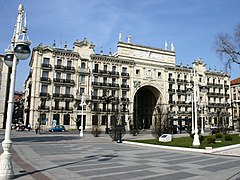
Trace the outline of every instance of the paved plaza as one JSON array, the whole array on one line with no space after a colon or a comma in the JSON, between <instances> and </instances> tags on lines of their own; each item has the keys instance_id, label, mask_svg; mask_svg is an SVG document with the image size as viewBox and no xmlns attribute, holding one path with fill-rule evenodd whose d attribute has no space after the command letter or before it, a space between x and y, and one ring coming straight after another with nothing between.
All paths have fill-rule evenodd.
<instances>
[{"instance_id":1,"label":"paved plaza","mask_svg":"<svg viewBox=\"0 0 240 180\"><path fill-rule=\"evenodd\" d=\"M18 132L12 131L13 149L14 179L21 180L41 179L42 180L63 180L67 179L80 180L104 180L125 179L138 180L142 179L147 180L176 180L180 179L203 180L210 180L214 179L223 180L233 180L240 179L240 157L236 156L230 156L215 154L209 154L197 152L190 152L149 147L132 144L112 142L109 136L103 134L99 137L94 137L90 134L86 134L82 139L77 134L63 133L56 133L35 135L33 132ZM126 134L124 138L132 138L134 137ZM1 140L4 138L2 130L1 135ZM144 135L147 139L152 136Z\"/></svg>"}]
</instances>

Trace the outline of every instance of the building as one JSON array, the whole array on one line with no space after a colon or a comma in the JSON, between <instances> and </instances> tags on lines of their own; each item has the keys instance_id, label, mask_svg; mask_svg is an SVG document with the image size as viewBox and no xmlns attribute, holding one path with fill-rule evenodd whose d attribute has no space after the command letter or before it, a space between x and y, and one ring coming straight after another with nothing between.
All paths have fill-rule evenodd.
<instances>
[{"instance_id":1,"label":"building","mask_svg":"<svg viewBox=\"0 0 240 180\"><path fill-rule=\"evenodd\" d=\"M80 124L80 120L83 113L83 124L84 128L89 129L94 125L99 125L103 129L108 128L115 123L122 124L126 122L135 128L144 129L151 128L155 123L158 117L159 109L163 107L167 111L170 116L172 125L185 126L190 126L192 122L192 106L193 102L191 94L188 91L189 86L193 87L194 83L197 93L197 102L198 116L203 122L203 127L210 127L211 124L223 124L232 125L230 102L230 76L226 73L208 70L202 59L194 61L192 66L176 65L176 56L173 42L169 47L166 42L164 48L155 48L131 43L131 37L129 34L127 42L122 42L122 35L120 32L117 50L114 54L110 51L106 56L102 51L98 54L94 52L94 45L88 42L86 38L81 41L75 41L71 50L67 49L67 45L62 48L57 48L55 43L51 46L45 46L41 44L33 49L30 65L30 74L25 83L25 111L26 123L30 122L32 126L39 121L43 127L50 127L53 123L62 124L69 128L77 128ZM207 92L203 92L203 87L207 87ZM83 100L87 104L81 106ZM225 116L219 114L224 112Z\"/></svg>"},{"instance_id":2,"label":"building","mask_svg":"<svg viewBox=\"0 0 240 180\"><path fill-rule=\"evenodd\" d=\"M0 60L1 58L0 65L0 98L0 102L3 102L1 103L0 104L0 128L5 128L5 126L7 115L7 104L10 84L10 80L11 68L10 68L3 63L4 57L4 55L0 55Z\"/></svg>"},{"instance_id":3,"label":"building","mask_svg":"<svg viewBox=\"0 0 240 180\"><path fill-rule=\"evenodd\" d=\"M235 78L237 79L231 80L231 95L232 99L231 103L232 107L232 114L234 122L234 127L238 129L240 129L240 78Z\"/></svg>"}]
</instances>

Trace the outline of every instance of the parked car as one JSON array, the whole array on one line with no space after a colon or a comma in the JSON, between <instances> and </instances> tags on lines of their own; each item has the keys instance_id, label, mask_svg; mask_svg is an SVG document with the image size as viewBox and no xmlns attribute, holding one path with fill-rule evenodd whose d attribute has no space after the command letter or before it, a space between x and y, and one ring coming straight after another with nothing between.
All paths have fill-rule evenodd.
<instances>
[{"instance_id":1,"label":"parked car","mask_svg":"<svg viewBox=\"0 0 240 180\"><path fill-rule=\"evenodd\" d=\"M57 126L47 129L51 132L62 132L66 131L65 127L62 125L55 125Z\"/></svg>"}]
</instances>

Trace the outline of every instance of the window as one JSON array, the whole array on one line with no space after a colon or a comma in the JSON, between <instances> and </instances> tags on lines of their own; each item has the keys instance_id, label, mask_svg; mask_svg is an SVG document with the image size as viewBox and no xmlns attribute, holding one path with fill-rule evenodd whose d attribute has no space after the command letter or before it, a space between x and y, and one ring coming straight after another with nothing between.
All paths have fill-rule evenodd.
<instances>
[{"instance_id":1,"label":"window","mask_svg":"<svg viewBox=\"0 0 240 180\"><path fill-rule=\"evenodd\" d=\"M115 84L116 82L116 78L112 78L112 84Z\"/></svg>"},{"instance_id":2,"label":"window","mask_svg":"<svg viewBox=\"0 0 240 180\"><path fill-rule=\"evenodd\" d=\"M112 97L115 97L116 91L117 90L112 90Z\"/></svg>"},{"instance_id":3,"label":"window","mask_svg":"<svg viewBox=\"0 0 240 180\"><path fill-rule=\"evenodd\" d=\"M127 67L122 67L122 71L123 73L127 73Z\"/></svg>"},{"instance_id":4,"label":"window","mask_svg":"<svg viewBox=\"0 0 240 180\"><path fill-rule=\"evenodd\" d=\"M61 59L57 59L57 65L61 65L62 64L62 60Z\"/></svg>"},{"instance_id":5,"label":"window","mask_svg":"<svg viewBox=\"0 0 240 180\"><path fill-rule=\"evenodd\" d=\"M99 65L97 64L95 64L95 71L98 72Z\"/></svg>"},{"instance_id":6,"label":"window","mask_svg":"<svg viewBox=\"0 0 240 180\"><path fill-rule=\"evenodd\" d=\"M112 71L115 72L116 72L116 66L112 66Z\"/></svg>"},{"instance_id":7,"label":"window","mask_svg":"<svg viewBox=\"0 0 240 180\"><path fill-rule=\"evenodd\" d=\"M41 105L40 105L42 108L46 106L46 100L41 100Z\"/></svg>"},{"instance_id":8,"label":"window","mask_svg":"<svg viewBox=\"0 0 240 180\"><path fill-rule=\"evenodd\" d=\"M81 83L85 83L85 76L83 75L79 75L79 80Z\"/></svg>"},{"instance_id":9,"label":"window","mask_svg":"<svg viewBox=\"0 0 240 180\"><path fill-rule=\"evenodd\" d=\"M42 71L42 77L47 78L48 78L49 72L47 71Z\"/></svg>"},{"instance_id":10,"label":"window","mask_svg":"<svg viewBox=\"0 0 240 180\"><path fill-rule=\"evenodd\" d=\"M127 94L127 92L126 91L122 91L122 98L126 98Z\"/></svg>"},{"instance_id":11,"label":"window","mask_svg":"<svg viewBox=\"0 0 240 180\"><path fill-rule=\"evenodd\" d=\"M70 87L66 87L65 95L66 94L68 94L69 96L70 92Z\"/></svg>"},{"instance_id":12,"label":"window","mask_svg":"<svg viewBox=\"0 0 240 180\"><path fill-rule=\"evenodd\" d=\"M69 80L71 80L71 74L67 73L66 75L66 79Z\"/></svg>"},{"instance_id":13,"label":"window","mask_svg":"<svg viewBox=\"0 0 240 180\"><path fill-rule=\"evenodd\" d=\"M81 64L81 68L85 69L86 67L86 66L85 62L82 62Z\"/></svg>"},{"instance_id":14,"label":"window","mask_svg":"<svg viewBox=\"0 0 240 180\"><path fill-rule=\"evenodd\" d=\"M105 89L103 89L103 96L107 96L107 90Z\"/></svg>"},{"instance_id":15,"label":"window","mask_svg":"<svg viewBox=\"0 0 240 180\"><path fill-rule=\"evenodd\" d=\"M140 70L138 68L136 71L137 76L138 75L140 74Z\"/></svg>"},{"instance_id":16,"label":"window","mask_svg":"<svg viewBox=\"0 0 240 180\"><path fill-rule=\"evenodd\" d=\"M71 102L67 101L65 103L65 109L69 109L69 105L70 103Z\"/></svg>"},{"instance_id":17,"label":"window","mask_svg":"<svg viewBox=\"0 0 240 180\"><path fill-rule=\"evenodd\" d=\"M98 125L98 115L92 115L92 125Z\"/></svg>"},{"instance_id":18,"label":"window","mask_svg":"<svg viewBox=\"0 0 240 180\"><path fill-rule=\"evenodd\" d=\"M70 115L68 114L64 114L64 120L63 124L66 125L70 125Z\"/></svg>"},{"instance_id":19,"label":"window","mask_svg":"<svg viewBox=\"0 0 240 180\"><path fill-rule=\"evenodd\" d=\"M41 88L41 92L43 93L47 93L48 91L48 85L42 85Z\"/></svg>"},{"instance_id":20,"label":"window","mask_svg":"<svg viewBox=\"0 0 240 180\"><path fill-rule=\"evenodd\" d=\"M98 82L98 76L94 76L94 82Z\"/></svg>"},{"instance_id":21,"label":"window","mask_svg":"<svg viewBox=\"0 0 240 180\"><path fill-rule=\"evenodd\" d=\"M178 79L181 79L181 74L178 74Z\"/></svg>"},{"instance_id":22,"label":"window","mask_svg":"<svg viewBox=\"0 0 240 180\"><path fill-rule=\"evenodd\" d=\"M107 77L103 77L103 83L106 84L107 82Z\"/></svg>"},{"instance_id":23,"label":"window","mask_svg":"<svg viewBox=\"0 0 240 180\"><path fill-rule=\"evenodd\" d=\"M70 67L71 67L72 63L73 62L69 60L68 62L67 60L67 66Z\"/></svg>"},{"instance_id":24,"label":"window","mask_svg":"<svg viewBox=\"0 0 240 180\"><path fill-rule=\"evenodd\" d=\"M107 65L104 65L104 69L102 70L107 71Z\"/></svg>"},{"instance_id":25,"label":"window","mask_svg":"<svg viewBox=\"0 0 240 180\"><path fill-rule=\"evenodd\" d=\"M55 92L56 94L60 94L60 86L55 86Z\"/></svg>"},{"instance_id":26,"label":"window","mask_svg":"<svg viewBox=\"0 0 240 180\"><path fill-rule=\"evenodd\" d=\"M56 72L56 79L61 79L61 73L60 72Z\"/></svg>"},{"instance_id":27,"label":"window","mask_svg":"<svg viewBox=\"0 0 240 180\"><path fill-rule=\"evenodd\" d=\"M40 114L40 125L46 125L46 121L47 117L46 119L46 114Z\"/></svg>"},{"instance_id":28,"label":"window","mask_svg":"<svg viewBox=\"0 0 240 180\"><path fill-rule=\"evenodd\" d=\"M55 100L55 109L59 109L59 100Z\"/></svg>"},{"instance_id":29,"label":"window","mask_svg":"<svg viewBox=\"0 0 240 180\"><path fill-rule=\"evenodd\" d=\"M93 91L93 95L96 96L98 96L98 89L94 89Z\"/></svg>"},{"instance_id":30,"label":"window","mask_svg":"<svg viewBox=\"0 0 240 180\"><path fill-rule=\"evenodd\" d=\"M86 90L84 88L80 88L80 95L84 94L84 90Z\"/></svg>"},{"instance_id":31,"label":"window","mask_svg":"<svg viewBox=\"0 0 240 180\"><path fill-rule=\"evenodd\" d=\"M158 72L158 77L161 77L161 72Z\"/></svg>"},{"instance_id":32,"label":"window","mask_svg":"<svg viewBox=\"0 0 240 180\"><path fill-rule=\"evenodd\" d=\"M50 58L48 58L44 57L43 60L43 64L49 64Z\"/></svg>"},{"instance_id":33,"label":"window","mask_svg":"<svg viewBox=\"0 0 240 180\"><path fill-rule=\"evenodd\" d=\"M122 84L125 85L127 84L127 79L122 79Z\"/></svg>"},{"instance_id":34,"label":"window","mask_svg":"<svg viewBox=\"0 0 240 180\"><path fill-rule=\"evenodd\" d=\"M106 125L107 117L108 116L104 115L102 117L102 121L101 125Z\"/></svg>"}]
</instances>

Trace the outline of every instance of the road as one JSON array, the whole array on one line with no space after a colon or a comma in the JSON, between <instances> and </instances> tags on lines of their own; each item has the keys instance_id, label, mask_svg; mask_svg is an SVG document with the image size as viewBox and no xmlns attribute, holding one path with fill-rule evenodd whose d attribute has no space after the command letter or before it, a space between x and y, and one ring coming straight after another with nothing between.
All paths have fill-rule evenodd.
<instances>
[{"instance_id":1,"label":"road","mask_svg":"<svg viewBox=\"0 0 240 180\"><path fill-rule=\"evenodd\" d=\"M103 134L96 138L89 134L85 134L84 138L80 138L78 134L65 133L53 133L36 135L34 132L18 132L12 131L13 149L13 159L15 179L22 180L40 179L43 180L54 179L59 180L63 179L76 180L113 180L117 179L146 180L177 180L181 179L202 180L210 180L214 179L223 180L229 179L230 180L240 179L240 162L239 157L217 155L192 152L188 152L147 147L113 142L107 135ZM0 136L2 141L4 137L1 131ZM125 136L130 137L130 135Z\"/></svg>"}]
</instances>

